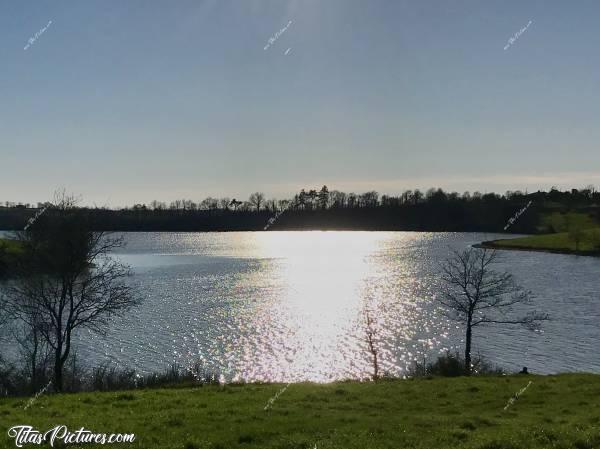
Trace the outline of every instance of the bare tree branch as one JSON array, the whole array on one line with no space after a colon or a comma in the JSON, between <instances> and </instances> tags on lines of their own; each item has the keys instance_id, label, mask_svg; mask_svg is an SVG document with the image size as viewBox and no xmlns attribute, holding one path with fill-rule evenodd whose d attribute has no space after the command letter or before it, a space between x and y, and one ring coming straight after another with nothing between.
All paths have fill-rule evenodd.
<instances>
[{"instance_id":1,"label":"bare tree branch","mask_svg":"<svg viewBox=\"0 0 600 449\"><path fill-rule=\"evenodd\" d=\"M102 334L112 317L121 316L140 301L127 279L131 274L129 268L110 258L109 253L123 245L122 237L102 232L94 232L84 217L74 209L75 199L60 191L56 197L56 205L38 219L41 222L18 234L25 251L17 271L18 275L8 285L8 308L12 316L35 328L54 352L54 387L60 391L62 387L62 370L70 352L72 335L78 328L87 328Z\"/></svg>"},{"instance_id":2,"label":"bare tree branch","mask_svg":"<svg viewBox=\"0 0 600 449\"><path fill-rule=\"evenodd\" d=\"M434 299L444 307L444 315L452 320L466 324L465 365L465 373L470 374L472 327L489 324L522 325L533 330L539 329L541 322L549 319L548 315L535 312L531 312L525 315L515 315L514 307L531 304L532 294L516 283L512 274L505 272L495 272L492 266L498 262L498 255L494 250L469 248L463 251L452 251L452 256L440 265L441 278L445 286L443 293Z\"/></svg>"}]
</instances>

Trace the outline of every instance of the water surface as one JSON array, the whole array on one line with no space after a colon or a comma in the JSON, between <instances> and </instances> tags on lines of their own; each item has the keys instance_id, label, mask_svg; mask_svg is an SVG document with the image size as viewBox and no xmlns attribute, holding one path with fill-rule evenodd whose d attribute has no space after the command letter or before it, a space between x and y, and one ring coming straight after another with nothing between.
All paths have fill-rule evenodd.
<instances>
[{"instance_id":1,"label":"water surface","mask_svg":"<svg viewBox=\"0 0 600 449\"><path fill-rule=\"evenodd\" d=\"M372 372L366 341L365 310L372 310L382 370L392 375L403 375L416 359L433 358L441 351L462 346L463 330L444 318L433 296L440 293L439 262L448 256L451 248L461 249L484 240L502 237L495 234L390 232L267 232L225 233L125 233L128 244L117 256L133 267L134 279L145 302L126 316L113 322L105 338L86 332L79 337L78 355L91 364L108 363L135 368L143 372L160 370L175 362L185 367L199 362L208 371L221 372L226 380L265 381L329 381L345 378L364 378ZM475 350L511 372L526 364L532 372L600 371L600 351L596 350L600 335L600 259L555 254L503 251L501 269L506 269L535 294L534 306L552 317L538 334L518 327L477 327L474 338Z\"/></svg>"}]
</instances>

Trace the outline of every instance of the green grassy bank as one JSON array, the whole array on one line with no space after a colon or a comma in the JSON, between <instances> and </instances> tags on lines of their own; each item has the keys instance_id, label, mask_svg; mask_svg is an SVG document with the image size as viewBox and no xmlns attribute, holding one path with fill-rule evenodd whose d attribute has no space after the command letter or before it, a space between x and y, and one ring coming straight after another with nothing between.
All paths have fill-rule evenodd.
<instances>
[{"instance_id":1,"label":"green grassy bank","mask_svg":"<svg viewBox=\"0 0 600 449\"><path fill-rule=\"evenodd\" d=\"M8 239L4 239L0 238L0 247L4 247L5 250L9 253L15 254L19 252L20 252L20 243L16 240Z\"/></svg>"},{"instance_id":2,"label":"green grassy bank","mask_svg":"<svg viewBox=\"0 0 600 449\"><path fill-rule=\"evenodd\" d=\"M575 241L570 237L568 232L564 232L552 234L536 235L511 239L501 239L482 243L481 246L490 248L522 250L534 250L570 254L588 255L599 256L600 252L598 248L598 238L600 238L600 229L588 229L582 231L582 236L577 249Z\"/></svg>"},{"instance_id":3,"label":"green grassy bank","mask_svg":"<svg viewBox=\"0 0 600 449\"><path fill-rule=\"evenodd\" d=\"M546 448L600 449L600 375L568 374L556 376L504 376L465 378L444 378L384 381L377 383L293 384L277 397L270 409L264 410L265 405L285 386L281 385L242 385L57 395L42 395L27 410L23 409L29 398L0 399L0 441L3 447L15 448L14 441L7 436L7 427L26 424L44 431L62 423L74 432L82 426L97 433L136 433L134 444L114 444L97 447L124 447L151 449L236 448L337 448L341 449L398 448L478 448L483 449ZM504 407L512 396L527 385L529 381L533 382L505 412ZM90 444L69 447L96 447Z\"/></svg>"},{"instance_id":4,"label":"green grassy bank","mask_svg":"<svg viewBox=\"0 0 600 449\"><path fill-rule=\"evenodd\" d=\"M555 232L518 238L505 239L483 242L480 246L489 248L553 252L559 253L600 256L600 225L587 214L574 212L564 213L554 212L542 215L540 229L551 230Z\"/></svg>"},{"instance_id":5,"label":"green grassy bank","mask_svg":"<svg viewBox=\"0 0 600 449\"><path fill-rule=\"evenodd\" d=\"M8 267L14 263L15 259L22 251L21 247L19 242L15 240L5 239L0 238L0 280L4 277Z\"/></svg>"}]
</instances>

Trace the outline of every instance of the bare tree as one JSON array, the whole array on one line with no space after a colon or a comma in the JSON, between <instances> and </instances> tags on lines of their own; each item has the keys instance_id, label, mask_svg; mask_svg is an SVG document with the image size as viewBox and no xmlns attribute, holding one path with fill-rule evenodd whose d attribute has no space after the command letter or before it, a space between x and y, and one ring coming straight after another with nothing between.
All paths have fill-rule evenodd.
<instances>
[{"instance_id":1,"label":"bare tree","mask_svg":"<svg viewBox=\"0 0 600 449\"><path fill-rule=\"evenodd\" d=\"M254 207L255 207L257 211L260 211L260 206L264 203L265 199L265 195L264 194L259 192L255 192L250 195L249 200L250 204Z\"/></svg>"},{"instance_id":2,"label":"bare tree","mask_svg":"<svg viewBox=\"0 0 600 449\"><path fill-rule=\"evenodd\" d=\"M289 200L285 199L283 200L278 200L277 202L277 206L278 210L282 212L286 210L287 208L291 206L292 202Z\"/></svg>"},{"instance_id":3,"label":"bare tree","mask_svg":"<svg viewBox=\"0 0 600 449\"><path fill-rule=\"evenodd\" d=\"M359 196L360 207L376 207L378 204L379 196L378 192L374 191L369 191L371 192L366 192L360 195Z\"/></svg>"},{"instance_id":4,"label":"bare tree","mask_svg":"<svg viewBox=\"0 0 600 449\"><path fill-rule=\"evenodd\" d=\"M162 210L166 209L166 204L163 202L158 201L156 200L152 200L150 204L150 208L153 210Z\"/></svg>"},{"instance_id":5,"label":"bare tree","mask_svg":"<svg viewBox=\"0 0 600 449\"><path fill-rule=\"evenodd\" d=\"M346 200L347 196L346 193L335 190L334 190L330 192L330 197L332 204L333 208L342 208L346 206Z\"/></svg>"},{"instance_id":6,"label":"bare tree","mask_svg":"<svg viewBox=\"0 0 600 449\"><path fill-rule=\"evenodd\" d=\"M38 391L42 383L47 383L47 379L49 363L51 359L51 349L44 338L44 328L45 324L38 308L34 307L28 307L29 313L21 313L21 323L15 323L15 325L22 324L15 331L13 336L20 348L20 352L22 357L25 362L23 372L25 378L29 378L31 392Z\"/></svg>"},{"instance_id":7,"label":"bare tree","mask_svg":"<svg viewBox=\"0 0 600 449\"><path fill-rule=\"evenodd\" d=\"M527 304L531 302L531 293L516 283L512 275L507 272L496 272L491 268L498 260L497 252L484 249L470 248L461 252L454 251L452 256L441 265L442 277L446 287L441 297L435 299L446 307L446 317L466 325L465 355L465 375L471 375L471 353L473 328L481 325L494 324L523 325L533 330L538 328L541 322L548 319L547 315L533 311L523 316L514 316L514 306Z\"/></svg>"},{"instance_id":8,"label":"bare tree","mask_svg":"<svg viewBox=\"0 0 600 449\"><path fill-rule=\"evenodd\" d=\"M379 379L379 353L377 345L377 331L376 324L369 310L365 308L365 323L366 341L368 350L371 356L371 360L373 369L373 380L376 381Z\"/></svg>"},{"instance_id":9,"label":"bare tree","mask_svg":"<svg viewBox=\"0 0 600 449\"><path fill-rule=\"evenodd\" d=\"M277 211L277 203L278 205L277 199L273 198L266 202L266 208L271 210L271 212L276 213Z\"/></svg>"},{"instance_id":10,"label":"bare tree","mask_svg":"<svg viewBox=\"0 0 600 449\"><path fill-rule=\"evenodd\" d=\"M43 215L26 231L17 234L23 249L16 277L8 282L8 308L15 317L33 325L53 352L53 384L56 391L62 391L64 366L70 354L73 334L82 327L102 334L111 317L120 315L140 301L126 282L126 278L130 275L129 268L109 257L110 252L124 244L122 238L91 230L91 225L83 214L75 208L76 200L63 194L55 206ZM35 323L30 323L31 317L35 317Z\"/></svg>"},{"instance_id":11,"label":"bare tree","mask_svg":"<svg viewBox=\"0 0 600 449\"><path fill-rule=\"evenodd\" d=\"M354 193L349 193L347 196L347 204L349 208L353 208L357 206L357 200L358 198L356 194Z\"/></svg>"},{"instance_id":12,"label":"bare tree","mask_svg":"<svg viewBox=\"0 0 600 449\"><path fill-rule=\"evenodd\" d=\"M242 202L237 200L235 198L231 200L230 205L231 206L234 208L234 211L237 211L238 206L242 205L243 204Z\"/></svg>"},{"instance_id":13,"label":"bare tree","mask_svg":"<svg viewBox=\"0 0 600 449\"><path fill-rule=\"evenodd\" d=\"M217 209L219 204L219 200L210 196L202 200L200 204L200 208L206 210L213 210Z\"/></svg>"},{"instance_id":14,"label":"bare tree","mask_svg":"<svg viewBox=\"0 0 600 449\"><path fill-rule=\"evenodd\" d=\"M9 275L9 268L8 253L6 246L4 242L0 241L0 344L4 336L5 326L8 322L7 307L7 299L3 291L2 287L4 283L7 279ZM2 354L0 351L0 364L2 361Z\"/></svg>"},{"instance_id":15,"label":"bare tree","mask_svg":"<svg viewBox=\"0 0 600 449\"><path fill-rule=\"evenodd\" d=\"M20 354L24 361L22 373L19 373L19 377L28 380L32 392L36 391L47 372L47 363L49 356L48 346L43 338L41 334L41 329L42 323L35 308L28 308L32 311L30 314L22 313L22 320L10 320L8 304L8 298L0 289L0 342L4 339L12 332L12 338L18 345L20 349ZM2 354L0 354L0 366L3 361ZM0 285L3 280L0 275Z\"/></svg>"},{"instance_id":16,"label":"bare tree","mask_svg":"<svg viewBox=\"0 0 600 449\"><path fill-rule=\"evenodd\" d=\"M220 209L225 210L229 210L230 200L228 197L225 197L218 200Z\"/></svg>"}]
</instances>

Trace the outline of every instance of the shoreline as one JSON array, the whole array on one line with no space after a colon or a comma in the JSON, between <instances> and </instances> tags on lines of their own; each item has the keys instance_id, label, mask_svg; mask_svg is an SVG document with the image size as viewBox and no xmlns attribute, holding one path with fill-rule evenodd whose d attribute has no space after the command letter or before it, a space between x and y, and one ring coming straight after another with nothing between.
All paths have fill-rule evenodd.
<instances>
[{"instance_id":1,"label":"shoreline","mask_svg":"<svg viewBox=\"0 0 600 449\"><path fill-rule=\"evenodd\" d=\"M600 257L600 251L596 252L588 251L584 252L566 249L537 248L518 245L505 245L494 243L498 241L485 241L472 246L476 248L500 250L526 251L533 252L539 252L557 254L592 257ZM510 238L505 240L511 240Z\"/></svg>"}]
</instances>

